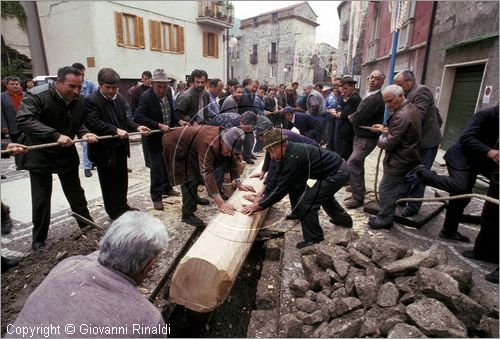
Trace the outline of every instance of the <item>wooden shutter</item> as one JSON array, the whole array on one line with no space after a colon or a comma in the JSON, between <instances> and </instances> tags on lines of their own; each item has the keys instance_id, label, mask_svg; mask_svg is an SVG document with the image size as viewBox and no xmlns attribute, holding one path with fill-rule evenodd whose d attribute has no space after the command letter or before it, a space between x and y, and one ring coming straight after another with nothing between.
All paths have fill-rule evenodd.
<instances>
[{"instance_id":1,"label":"wooden shutter","mask_svg":"<svg viewBox=\"0 0 500 339\"><path fill-rule=\"evenodd\" d=\"M218 58L219 56L219 34L215 34L214 32L214 57Z\"/></svg>"},{"instance_id":2,"label":"wooden shutter","mask_svg":"<svg viewBox=\"0 0 500 339\"><path fill-rule=\"evenodd\" d=\"M178 37L179 45L179 51L180 53L184 53L184 29L183 27L179 27L179 33Z\"/></svg>"},{"instance_id":3,"label":"wooden shutter","mask_svg":"<svg viewBox=\"0 0 500 339\"><path fill-rule=\"evenodd\" d=\"M171 51L175 51L176 47L173 43L174 43L174 28L175 28L173 24L168 24L169 43L169 46L167 46L167 50Z\"/></svg>"},{"instance_id":4,"label":"wooden shutter","mask_svg":"<svg viewBox=\"0 0 500 339\"><path fill-rule=\"evenodd\" d=\"M208 32L203 32L203 56L208 56Z\"/></svg>"},{"instance_id":5,"label":"wooden shutter","mask_svg":"<svg viewBox=\"0 0 500 339\"><path fill-rule=\"evenodd\" d=\"M115 25L116 41L118 46L124 46L123 26L123 19L122 14L123 13L115 12Z\"/></svg>"},{"instance_id":6,"label":"wooden shutter","mask_svg":"<svg viewBox=\"0 0 500 339\"><path fill-rule=\"evenodd\" d=\"M156 48L156 38L154 30L154 22L151 20L149 20L149 26L150 44L150 48L151 50L155 50Z\"/></svg>"},{"instance_id":7,"label":"wooden shutter","mask_svg":"<svg viewBox=\"0 0 500 339\"><path fill-rule=\"evenodd\" d=\"M137 46L140 48L144 49L145 48L145 44L144 29L143 18L141 17L136 17L137 19L137 25L136 36L138 36L138 42Z\"/></svg>"}]
</instances>

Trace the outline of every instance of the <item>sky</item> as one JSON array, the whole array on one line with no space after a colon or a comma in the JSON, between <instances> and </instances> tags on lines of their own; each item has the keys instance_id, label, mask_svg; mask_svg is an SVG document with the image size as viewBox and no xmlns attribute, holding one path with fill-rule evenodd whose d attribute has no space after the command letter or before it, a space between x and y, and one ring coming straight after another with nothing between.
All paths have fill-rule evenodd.
<instances>
[{"instance_id":1,"label":"sky","mask_svg":"<svg viewBox=\"0 0 500 339\"><path fill-rule=\"evenodd\" d=\"M317 22L321 25L316 28L316 43L325 42L335 47L338 47L339 29L339 18L336 10L341 1L308 1L311 7L318 17ZM255 16L259 14L290 6L301 2L303 1L241 1L232 1L235 12L235 18L243 19Z\"/></svg>"}]
</instances>

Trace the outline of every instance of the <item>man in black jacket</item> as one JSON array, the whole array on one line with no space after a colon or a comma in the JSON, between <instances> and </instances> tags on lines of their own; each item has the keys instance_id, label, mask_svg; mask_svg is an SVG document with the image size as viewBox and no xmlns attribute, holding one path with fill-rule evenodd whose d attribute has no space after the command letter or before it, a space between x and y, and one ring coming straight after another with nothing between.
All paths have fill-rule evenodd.
<instances>
[{"instance_id":1,"label":"man in black jacket","mask_svg":"<svg viewBox=\"0 0 500 339\"><path fill-rule=\"evenodd\" d=\"M208 106L210 102L209 94L205 90L205 86L208 79L207 73L203 70L195 69L191 74L190 79L193 83L193 86L186 90L182 95L177 98L175 109L175 114L178 120L182 120L194 124L206 124L209 118Z\"/></svg>"},{"instance_id":2,"label":"man in black jacket","mask_svg":"<svg viewBox=\"0 0 500 339\"><path fill-rule=\"evenodd\" d=\"M319 143L321 138L321 133L317 132L322 125L322 122L320 118L311 115L306 113L299 112L295 112L294 108L288 106L283 109L282 113L284 117L284 119L288 121L287 129L291 129L294 127L298 129L301 135L307 136L309 138L314 140Z\"/></svg>"},{"instance_id":3,"label":"man in black jacket","mask_svg":"<svg viewBox=\"0 0 500 339\"><path fill-rule=\"evenodd\" d=\"M32 248L35 252L45 245L50 222L50 207L52 188L52 173L56 173L60 179L63 190L72 210L76 213L92 221L88 210L86 198L79 179L78 168L80 161L73 140L76 134L90 143L97 141L97 136L89 131L85 126L86 114L84 100L80 93L82 85L82 78L79 70L69 65L58 70L56 83L37 86L25 94L17 116L17 124L22 134L20 142L26 146L56 142L61 146L41 149L23 155L19 167L30 171L33 223L33 239ZM82 228L87 225L77 219L78 225Z\"/></svg>"},{"instance_id":4,"label":"man in black jacket","mask_svg":"<svg viewBox=\"0 0 500 339\"><path fill-rule=\"evenodd\" d=\"M274 129L264 134L264 144L272 160L279 161L278 168L273 180L267 185L263 196L252 204L244 207L242 213L249 214L256 211L268 208L281 200L286 194L290 194L290 201L294 200L299 202L296 208L296 214L300 217L304 239L296 245L299 249L324 241L323 231L319 223L318 212L320 205L330 217L334 223L340 226L352 227L352 219L335 199L334 194L349 180L350 172L347 163L334 152L309 144L288 142L286 136L278 129ZM315 179L316 182L310 189L307 184L307 179Z\"/></svg>"},{"instance_id":5,"label":"man in black jacket","mask_svg":"<svg viewBox=\"0 0 500 339\"><path fill-rule=\"evenodd\" d=\"M153 86L141 95L138 108L135 113L134 121L153 130L159 129L164 132L168 131L170 127L187 124L186 122L180 121L174 111L172 95L168 87L168 78L166 72L162 69L158 69L154 71L152 80ZM179 194L174 190L170 184L162 153L162 133L156 133L146 137L146 143L150 159L151 166L150 171L150 193L154 208L158 210L164 210L162 195L178 196Z\"/></svg>"},{"instance_id":6,"label":"man in black jacket","mask_svg":"<svg viewBox=\"0 0 500 339\"><path fill-rule=\"evenodd\" d=\"M373 150L376 147L379 134L366 129L361 128L358 126L370 126L383 123L385 107L381 90L385 77L382 71L378 70L374 70L369 76L368 87L368 92L365 98L361 102L354 113L348 116L349 121L353 125L355 137L353 143L353 151L347 162L351 170L350 188L351 186L352 196L343 203L348 208L356 208L363 205L365 192L364 165L365 159Z\"/></svg>"},{"instance_id":7,"label":"man in black jacket","mask_svg":"<svg viewBox=\"0 0 500 339\"><path fill-rule=\"evenodd\" d=\"M97 168L105 209L111 219L116 219L125 212L136 209L129 206L127 202L128 180L127 159L130 155L130 151L127 131L141 132L145 135L150 135L150 129L133 122L127 115L127 104L124 98L118 93L120 78L116 71L110 68L103 68L98 73L97 79L99 84L99 90L86 98L87 120L86 124L89 130L100 136L105 135L116 135L119 139L102 140L98 143L90 144L90 159L97 164Z\"/></svg>"},{"instance_id":8,"label":"man in black jacket","mask_svg":"<svg viewBox=\"0 0 500 339\"><path fill-rule=\"evenodd\" d=\"M422 167L418 168L417 173L423 184L438 188L447 191L452 196L471 193L478 175L482 174L489 179L495 170L498 171L499 157L498 143L499 129L499 105L478 112L472 116L463 134L455 144L449 148L444 157L448 170L449 176L441 176ZM458 227L462 214L470 199L449 200L443 228L440 233L440 237L469 243L469 238L458 233ZM477 259L492 258L490 246L484 246L481 250L474 248L475 254ZM497 232L495 236L488 235L482 240L496 241L496 251L494 256L498 261L498 222L492 232Z\"/></svg>"},{"instance_id":9,"label":"man in black jacket","mask_svg":"<svg viewBox=\"0 0 500 339\"><path fill-rule=\"evenodd\" d=\"M356 111L358 106L361 101L361 98L355 86L357 82L351 77L344 77L341 82L341 90L344 101L344 104L341 111L335 111L332 115L337 119L335 123L334 142L334 151L338 153L343 159L348 160L352 152L353 148L354 131L352 125L348 119L348 117Z\"/></svg>"}]
</instances>

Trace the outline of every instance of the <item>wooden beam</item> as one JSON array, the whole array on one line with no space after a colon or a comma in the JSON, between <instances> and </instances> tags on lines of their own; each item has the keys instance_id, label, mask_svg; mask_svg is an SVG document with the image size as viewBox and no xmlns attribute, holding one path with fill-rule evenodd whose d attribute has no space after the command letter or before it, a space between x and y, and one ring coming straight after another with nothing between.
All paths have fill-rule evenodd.
<instances>
[{"instance_id":1,"label":"wooden beam","mask_svg":"<svg viewBox=\"0 0 500 339\"><path fill-rule=\"evenodd\" d=\"M228 296L253 243L267 213L267 209L257 212L250 216L245 215L239 212L243 204L251 204L242 197L250 193L236 190L227 202L237 211L233 216L219 213L211 220L196 242L181 260L173 276L169 295L173 302L197 312L210 312L223 303ZM263 187L263 182L257 178L245 179L243 183L252 185L258 193ZM261 167L260 163L252 173L259 173Z\"/></svg>"}]
</instances>

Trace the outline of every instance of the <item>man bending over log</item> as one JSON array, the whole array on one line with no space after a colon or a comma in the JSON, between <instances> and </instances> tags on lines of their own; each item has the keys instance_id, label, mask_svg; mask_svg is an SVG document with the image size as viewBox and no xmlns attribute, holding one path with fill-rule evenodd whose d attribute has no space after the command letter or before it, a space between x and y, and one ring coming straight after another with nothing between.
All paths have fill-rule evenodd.
<instances>
[{"instance_id":1,"label":"man bending over log","mask_svg":"<svg viewBox=\"0 0 500 339\"><path fill-rule=\"evenodd\" d=\"M266 186L266 190L263 196L251 205L243 206L242 213L249 214L270 207L279 201L287 194L298 203L295 210L301 221L304 240L296 244L299 249L324 241L323 231L319 223L318 211L321 206L334 222L341 225L352 225L352 219L336 200L334 194L349 180L350 172L348 165L337 153L324 149L318 146L301 143L288 142L287 137L278 129L274 129L264 134L265 149L269 152L271 159L279 161L278 168L273 180ZM317 181L312 187L308 187L307 179L313 179Z\"/></svg>"},{"instance_id":2,"label":"man bending over log","mask_svg":"<svg viewBox=\"0 0 500 339\"><path fill-rule=\"evenodd\" d=\"M169 131L163 137L163 154L167 166L168 176L172 185L181 185L182 201L182 222L198 227L206 227L205 222L193 214L197 209L197 203L195 199L197 195L197 186L204 181L208 193L218 207L220 212L232 215L235 211L230 205L224 202L218 188L215 175L215 169L228 161L233 185L243 191L255 192L254 188L249 185L242 184L239 177L237 158L243 151L243 143L245 132L237 126L226 130L218 126L198 125Z\"/></svg>"}]
</instances>

